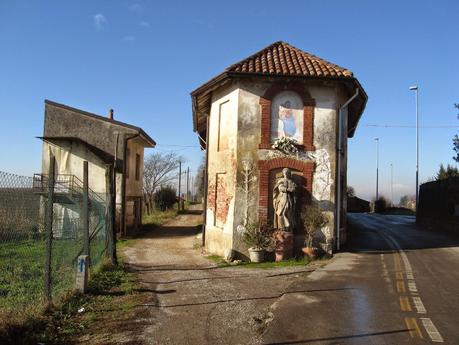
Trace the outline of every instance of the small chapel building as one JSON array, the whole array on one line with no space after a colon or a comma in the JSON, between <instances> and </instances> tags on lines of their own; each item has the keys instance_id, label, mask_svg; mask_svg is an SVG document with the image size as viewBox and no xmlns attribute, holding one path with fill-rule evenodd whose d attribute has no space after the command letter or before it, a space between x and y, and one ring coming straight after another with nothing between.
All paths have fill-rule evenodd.
<instances>
[{"instance_id":1,"label":"small chapel building","mask_svg":"<svg viewBox=\"0 0 459 345\"><path fill-rule=\"evenodd\" d=\"M339 249L346 240L346 203L347 139L353 136L367 101L366 93L351 71L310 54L281 41L274 43L243 60L230 66L221 73L192 92L192 104L194 131L198 134L202 147L206 150L205 217L204 235L205 248L208 252L226 256L230 251L240 256L247 256L247 247L242 241L241 226L254 222L280 224L275 208L278 190L276 181L288 175L295 184L295 220L291 230L295 236L295 251L299 251L305 239L301 217L302 209L312 203L318 205L327 215L329 222L316 236L315 244L330 253Z\"/></svg>"}]
</instances>

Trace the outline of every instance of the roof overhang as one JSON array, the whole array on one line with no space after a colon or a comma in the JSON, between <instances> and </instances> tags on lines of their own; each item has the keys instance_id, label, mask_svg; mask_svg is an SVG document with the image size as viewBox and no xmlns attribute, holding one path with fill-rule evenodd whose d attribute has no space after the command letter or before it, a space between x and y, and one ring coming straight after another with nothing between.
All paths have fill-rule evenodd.
<instances>
[{"instance_id":1,"label":"roof overhang","mask_svg":"<svg viewBox=\"0 0 459 345\"><path fill-rule=\"evenodd\" d=\"M113 164L115 157L111 154L104 151L94 146L79 138L73 137L52 137L46 136L48 137L37 137L37 138L49 143L59 146L59 143L66 142L75 142L80 144L84 146L91 152L99 158L103 163L108 164ZM122 173L122 161L121 157L117 157L116 167L117 167L116 171Z\"/></svg>"},{"instance_id":2,"label":"roof overhang","mask_svg":"<svg viewBox=\"0 0 459 345\"><path fill-rule=\"evenodd\" d=\"M191 92L192 102L193 129L200 137L205 138L207 129L207 117L210 113L212 97L212 92L231 81L238 78L245 78L252 77L283 80L291 80L293 79L302 81L315 80L323 80L334 81L343 84L347 91L349 96L355 93L355 89L359 89L359 94L355 100L348 106L348 114L349 118L348 127L348 137L353 137L359 121L367 103L368 97L365 91L357 79L353 77L310 77L290 75L280 75L240 72L233 72L225 71ZM205 150L205 145L201 142L201 147Z\"/></svg>"}]
</instances>

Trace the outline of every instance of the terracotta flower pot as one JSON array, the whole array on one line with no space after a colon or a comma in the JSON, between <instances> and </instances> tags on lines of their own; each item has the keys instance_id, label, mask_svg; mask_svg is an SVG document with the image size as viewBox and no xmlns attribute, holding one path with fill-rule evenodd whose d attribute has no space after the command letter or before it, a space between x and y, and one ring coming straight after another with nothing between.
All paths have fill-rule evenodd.
<instances>
[{"instance_id":1,"label":"terracotta flower pot","mask_svg":"<svg viewBox=\"0 0 459 345\"><path fill-rule=\"evenodd\" d=\"M303 247L302 250L305 255L312 259L314 259L316 258L318 253L318 249L315 247Z\"/></svg>"},{"instance_id":2,"label":"terracotta flower pot","mask_svg":"<svg viewBox=\"0 0 459 345\"><path fill-rule=\"evenodd\" d=\"M263 262L264 260L264 256L265 252L264 249L253 248L249 248L248 251L249 251L249 255L251 262L258 263Z\"/></svg>"}]
</instances>

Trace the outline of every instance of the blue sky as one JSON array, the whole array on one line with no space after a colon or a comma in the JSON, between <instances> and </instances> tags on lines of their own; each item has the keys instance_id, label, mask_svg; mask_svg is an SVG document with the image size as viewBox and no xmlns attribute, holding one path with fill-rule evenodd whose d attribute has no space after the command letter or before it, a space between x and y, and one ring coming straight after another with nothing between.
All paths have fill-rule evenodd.
<instances>
[{"instance_id":1,"label":"blue sky","mask_svg":"<svg viewBox=\"0 0 459 345\"><path fill-rule=\"evenodd\" d=\"M278 40L284 40L299 48L352 70L370 96L367 107L354 138L349 141L349 184L354 186L358 195L368 198L374 196L376 163L374 137L380 137L380 191L390 198L390 163L394 164L394 192L396 200L401 194L414 194L415 154L415 129L407 127L398 128L370 127L366 125L415 125L414 94L407 88L416 83L420 89L420 126L444 125L459 126L453 103L459 103L459 69L458 65L459 5L457 1L208 1L15 1L1 0L0 5L0 112L2 127L0 139L0 170L29 175L40 170L41 142L35 138L43 133L43 99L49 99L99 114L105 114L114 107L116 119L143 127L159 144L156 150L175 150L187 157L192 170L197 168L202 154L198 147L174 147L165 145L198 145L192 129L190 92L231 64ZM422 128L420 132L420 180L424 181L434 174L440 163L453 163L451 139L459 128Z\"/></svg>"}]
</instances>

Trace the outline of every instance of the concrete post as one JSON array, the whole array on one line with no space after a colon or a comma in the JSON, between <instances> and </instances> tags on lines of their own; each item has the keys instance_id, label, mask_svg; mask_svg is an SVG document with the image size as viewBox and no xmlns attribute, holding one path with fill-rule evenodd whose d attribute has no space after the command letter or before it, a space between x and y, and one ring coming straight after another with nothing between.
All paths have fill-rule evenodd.
<instances>
[{"instance_id":1,"label":"concrete post","mask_svg":"<svg viewBox=\"0 0 459 345\"><path fill-rule=\"evenodd\" d=\"M52 253L52 243L53 233L52 229L53 225L53 211L54 195L55 173L55 158L52 154L49 161L48 180L48 190L46 212L45 218L46 246L45 271L45 280L44 293L46 298L49 304L51 302L52 294L52 269L51 265Z\"/></svg>"},{"instance_id":2,"label":"concrete post","mask_svg":"<svg viewBox=\"0 0 459 345\"><path fill-rule=\"evenodd\" d=\"M106 164L106 173L105 177L106 181L106 211L105 215L106 227L107 251L107 255L113 265L117 264L116 250L116 246L115 209L114 180L114 172L113 174L114 169L112 164Z\"/></svg>"},{"instance_id":3,"label":"concrete post","mask_svg":"<svg viewBox=\"0 0 459 345\"><path fill-rule=\"evenodd\" d=\"M82 210L82 223L84 243L84 249L83 254L90 256L90 245L89 222L89 199L88 194L89 190L88 183L88 161L83 161L83 187Z\"/></svg>"}]
</instances>

